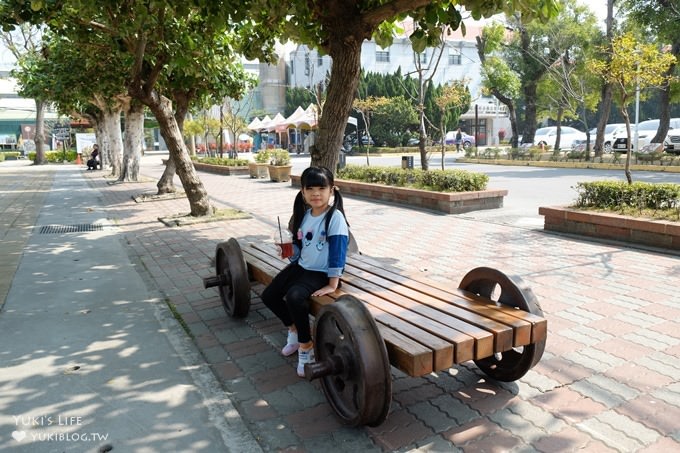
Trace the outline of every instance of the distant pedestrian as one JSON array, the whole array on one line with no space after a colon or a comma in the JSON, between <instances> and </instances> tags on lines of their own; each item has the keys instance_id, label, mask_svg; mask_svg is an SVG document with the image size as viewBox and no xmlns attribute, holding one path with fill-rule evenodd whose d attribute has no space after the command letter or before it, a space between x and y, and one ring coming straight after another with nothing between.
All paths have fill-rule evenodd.
<instances>
[{"instance_id":1,"label":"distant pedestrian","mask_svg":"<svg viewBox=\"0 0 680 453\"><path fill-rule=\"evenodd\" d=\"M338 287L345 265L349 241L349 230L344 214L342 197L335 186L332 172L324 167L309 167L301 175L301 189L294 202L293 214L289 228L293 234L294 253L290 259L291 263L278 274L262 293L261 298L264 303L283 323L288 329L287 342L281 352L285 357L298 352L297 374L304 378L304 365L315 361L309 321L309 296L322 296L334 292Z\"/></svg>"},{"instance_id":2,"label":"distant pedestrian","mask_svg":"<svg viewBox=\"0 0 680 453\"><path fill-rule=\"evenodd\" d=\"M455 139L456 149L458 153L460 150L460 146L462 142L462 133L460 128L458 128L455 137Z\"/></svg>"},{"instance_id":3,"label":"distant pedestrian","mask_svg":"<svg viewBox=\"0 0 680 453\"><path fill-rule=\"evenodd\" d=\"M87 169L90 170L96 170L99 162L99 154L98 145L94 143L92 152L90 155L90 159L88 159L87 164Z\"/></svg>"}]
</instances>

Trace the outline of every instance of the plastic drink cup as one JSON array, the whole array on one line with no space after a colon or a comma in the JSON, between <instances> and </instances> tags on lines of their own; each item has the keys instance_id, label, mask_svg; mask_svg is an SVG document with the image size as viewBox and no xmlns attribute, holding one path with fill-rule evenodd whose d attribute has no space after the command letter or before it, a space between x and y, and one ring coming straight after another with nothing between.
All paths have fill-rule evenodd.
<instances>
[{"instance_id":1,"label":"plastic drink cup","mask_svg":"<svg viewBox=\"0 0 680 453\"><path fill-rule=\"evenodd\" d=\"M280 248L280 256L285 259L294 256L293 237L291 232L287 229L277 229L274 234L274 242L276 246Z\"/></svg>"}]
</instances>

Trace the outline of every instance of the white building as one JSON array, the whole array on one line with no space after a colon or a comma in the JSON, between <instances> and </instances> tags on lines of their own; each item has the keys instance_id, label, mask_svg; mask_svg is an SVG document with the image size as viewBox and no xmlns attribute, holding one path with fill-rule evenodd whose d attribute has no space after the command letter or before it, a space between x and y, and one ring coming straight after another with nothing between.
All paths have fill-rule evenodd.
<instances>
[{"instance_id":1,"label":"white building","mask_svg":"<svg viewBox=\"0 0 680 453\"><path fill-rule=\"evenodd\" d=\"M481 91L481 65L477 52L475 37L481 33L481 26L468 26L466 37L458 30L448 36L440 59L440 49L429 48L419 55L413 52L409 39L405 37L396 38L388 48L381 48L374 40L364 42L362 46L361 64L364 71L385 74L392 74L401 66L401 73L417 77L415 59L419 57L422 68L431 70L424 73L427 78L436 67L433 79L434 84L443 84L455 80L465 80L472 96L473 102L470 110L461 116L461 125L465 131L473 135L475 131L475 118L477 118L477 132L480 145L493 144L497 143L500 128L510 131L510 123L507 117L507 109L493 97L484 97ZM311 88L325 82L326 76L330 73L332 61L330 57L304 45L298 45L286 55L281 56L286 62L287 73L285 78L288 86ZM262 107L269 113L274 114L282 108L269 110L266 105L281 104L267 100L267 93L271 93L271 83L280 84L283 77L272 77L272 72L268 70L266 79L260 78L260 86L262 97ZM439 57L439 64L435 64Z\"/></svg>"}]
</instances>

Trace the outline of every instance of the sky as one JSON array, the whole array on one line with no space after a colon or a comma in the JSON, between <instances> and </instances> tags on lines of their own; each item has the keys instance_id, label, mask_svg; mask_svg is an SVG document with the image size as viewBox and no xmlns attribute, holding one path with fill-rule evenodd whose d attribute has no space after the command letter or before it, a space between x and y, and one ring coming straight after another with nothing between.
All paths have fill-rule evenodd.
<instances>
[{"instance_id":1,"label":"sky","mask_svg":"<svg viewBox=\"0 0 680 453\"><path fill-rule=\"evenodd\" d=\"M607 13L607 0L596 0L592 1L578 0L580 4L588 6L591 11L598 17L599 22L604 23L606 19Z\"/></svg>"}]
</instances>

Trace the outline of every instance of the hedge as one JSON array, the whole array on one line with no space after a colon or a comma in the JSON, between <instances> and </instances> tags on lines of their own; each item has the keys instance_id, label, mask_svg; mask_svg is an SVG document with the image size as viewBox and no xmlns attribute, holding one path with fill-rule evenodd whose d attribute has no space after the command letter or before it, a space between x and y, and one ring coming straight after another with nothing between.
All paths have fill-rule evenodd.
<instances>
[{"instance_id":1,"label":"hedge","mask_svg":"<svg viewBox=\"0 0 680 453\"><path fill-rule=\"evenodd\" d=\"M50 163L60 163L65 160L69 162L74 162L77 157L77 153L75 149L65 151L60 150L56 151L45 151L45 157L46 161ZM35 161L36 154L35 150L28 153L28 159L34 161Z\"/></svg>"},{"instance_id":2,"label":"hedge","mask_svg":"<svg viewBox=\"0 0 680 453\"><path fill-rule=\"evenodd\" d=\"M629 184L624 181L595 181L593 182L579 182L575 187L578 193L575 206L581 208L617 209L624 208L650 209L657 210L680 209L680 184L666 183L654 183L636 182Z\"/></svg>"},{"instance_id":3,"label":"hedge","mask_svg":"<svg viewBox=\"0 0 680 453\"><path fill-rule=\"evenodd\" d=\"M217 157L210 157L200 158L192 157L192 160L201 163L216 165L227 166L247 166L249 161L244 159L223 158Z\"/></svg>"},{"instance_id":4,"label":"hedge","mask_svg":"<svg viewBox=\"0 0 680 453\"><path fill-rule=\"evenodd\" d=\"M420 169L401 169L390 167L348 165L338 171L337 178L400 187L409 187L440 192L461 192L485 190L489 179L488 175L461 170L436 170L424 171Z\"/></svg>"}]
</instances>

